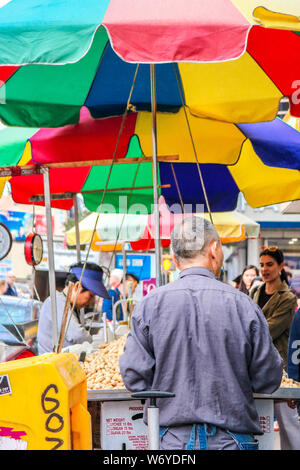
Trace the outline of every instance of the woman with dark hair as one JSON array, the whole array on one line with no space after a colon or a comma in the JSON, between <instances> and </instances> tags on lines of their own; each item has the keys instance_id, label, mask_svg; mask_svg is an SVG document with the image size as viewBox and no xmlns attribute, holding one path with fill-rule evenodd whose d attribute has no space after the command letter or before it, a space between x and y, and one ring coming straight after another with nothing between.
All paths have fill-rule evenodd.
<instances>
[{"instance_id":1,"label":"woman with dark hair","mask_svg":"<svg viewBox=\"0 0 300 470\"><path fill-rule=\"evenodd\" d=\"M260 254L260 270L263 282L255 291L251 290L249 295L260 307L266 318L274 345L280 354L283 360L283 366L286 371L287 365L289 334L290 328L294 315L297 302L296 297L289 287L288 281L284 267L284 256L282 251L275 246L271 246L263 250ZM279 423L279 427L281 446L281 450L300 450L300 427L298 417L296 410L289 408L286 402L275 403L275 415Z\"/></svg>"},{"instance_id":2,"label":"woman with dark hair","mask_svg":"<svg viewBox=\"0 0 300 470\"><path fill-rule=\"evenodd\" d=\"M239 288L239 290L243 292L248 295L249 293L250 288L251 284L253 278L258 276L259 275L259 271L257 267L253 265L249 265L244 268L241 275L241 280Z\"/></svg>"},{"instance_id":3,"label":"woman with dark hair","mask_svg":"<svg viewBox=\"0 0 300 470\"><path fill-rule=\"evenodd\" d=\"M260 271L263 282L255 292L250 291L250 295L253 299L261 308L267 320L274 345L278 350L283 360L285 370L287 362L289 331L293 318L297 304L296 297L288 286L288 282L284 268L284 256L281 250L276 247L271 247L264 250L260 253Z\"/></svg>"}]
</instances>

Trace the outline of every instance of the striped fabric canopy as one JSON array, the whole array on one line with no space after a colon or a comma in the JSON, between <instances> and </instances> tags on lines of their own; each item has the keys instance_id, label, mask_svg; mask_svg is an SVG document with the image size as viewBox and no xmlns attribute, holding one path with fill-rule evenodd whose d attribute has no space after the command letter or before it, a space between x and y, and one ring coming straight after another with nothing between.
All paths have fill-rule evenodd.
<instances>
[{"instance_id":1,"label":"striped fabric canopy","mask_svg":"<svg viewBox=\"0 0 300 470\"><path fill-rule=\"evenodd\" d=\"M81 108L85 106L94 118L123 114L132 88L131 109L138 111L150 111L149 63L156 63L157 99L158 111L177 113L184 104L190 113L228 122L245 123L271 120L276 117L279 101L284 96L289 97L291 114L300 116L297 80L300 75L300 21L300 4L298 0L188 0L84 0L41 0L37 3L30 0L1 0L0 5L0 78L3 85L0 89L0 119L7 125L31 127L56 127L79 122Z\"/></svg>"},{"instance_id":2,"label":"striped fabric canopy","mask_svg":"<svg viewBox=\"0 0 300 470\"><path fill-rule=\"evenodd\" d=\"M231 211L235 209L239 192L243 193L250 206L259 207L300 198L300 133L278 118L270 122L246 124L233 124L190 116L190 125L210 207L213 212ZM98 165L102 160L111 159L115 152L122 117L115 117L93 120L87 110L82 110L80 123L58 129L6 128L0 131L0 160L4 166L53 164L59 166L61 162L86 162L86 166L50 169L50 186L52 194L82 192L86 207L91 211L97 211L102 197L102 192L105 188L111 164ZM125 213L137 203L145 213L152 213L153 196L152 179L152 162L126 163L126 159L152 156L151 113L139 112L127 116L116 153L118 164L113 165L101 211ZM167 204L180 212L182 201L191 212L207 211L198 169L183 111L177 113L157 113L159 156L169 156L172 160L159 162L159 194L164 196ZM12 176L10 180L14 202L30 204L32 196L44 194L43 175ZM73 206L73 199L52 200L52 206L67 209ZM18 166L14 171L18 175ZM198 205L204 203L204 209Z\"/></svg>"},{"instance_id":3,"label":"striped fabric canopy","mask_svg":"<svg viewBox=\"0 0 300 470\"><path fill-rule=\"evenodd\" d=\"M94 231L98 213L91 213L79 223L80 244L91 244L91 248L95 251L121 251L123 242L129 242L132 250L148 250L154 248L154 238L155 234L154 225L154 215L134 214L101 214L97 222L96 229ZM222 213L212 213L214 224L222 242L227 243L242 241L249 237L256 238L260 235L260 225L244 215L236 211ZM168 247L170 244L170 236L175 224L184 218L185 215L178 214L174 216L166 209L161 210L160 225L160 239L162 247ZM66 232L66 240L68 245L72 246L76 245L76 237L75 226ZM209 214L195 214L201 217L206 217L209 221Z\"/></svg>"}]
</instances>

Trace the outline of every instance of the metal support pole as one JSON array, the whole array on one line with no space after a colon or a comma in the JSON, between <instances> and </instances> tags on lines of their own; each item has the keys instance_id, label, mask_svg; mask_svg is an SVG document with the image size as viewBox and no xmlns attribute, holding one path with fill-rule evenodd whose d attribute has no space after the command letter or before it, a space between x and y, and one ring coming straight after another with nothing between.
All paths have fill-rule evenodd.
<instances>
[{"instance_id":1,"label":"metal support pole","mask_svg":"<svg viewBox=\"0 0 300 470\"><path fill-rule=\"evenodd\" d=\"M150 63L151 99L152 123L152 137L153 159L153 184L154 206L155 234L155 249L156 271L156 286L158 287L162 285L161 259L160 242L160 218L158 200L158 173L157 150L157 139L156 116L156 96L155 73L155 65Z\"/></svg>"},{"instance_id":2,"label":"metal support pole","mask_svg":"<svg viewBox=\"0 0 300 470\"><path fill-rule=\"evenodd\" d=\"M107 325L107 321L106 312L104 312L103 315L104 331L104 342L107 343L108 341Z\"/></svg>"},{"instance_id":3,"label":"metal support pole","mask_svg":"<svg viewBox=\"0 0 300 470\"><path fill-rule=\"evenodd\" d=\"M127 262L126 255L125 243L126 242L122 243L122 252L123 276L122 283L123 281L123 287L122 298L125 299L126 299L126 294L125 290L126 282Z\"/></svg>"},{"instance_id":4,"label":"metal support pole","mask_svg":"<svg viewBox=\"0 0 300 470\"><path fill-rule=\"evenodd\" d=\"M159 412L159 408L156 404L156 398L168 398L175 397L175 394L171 392L167 392L156 390L147 390L140 392L136 392L132 394L132 398L143 399L150 398L150 403L148 407L147 413L148 419L148 450L160 450L160 427Z\"/></svg>"},{"instance_id":5,"label":"metal support pole","mask_svg":"<svg viewBox=\"0 0 300 470\"><path fill-rule=\"evenodd\" d=\"M57 314L56 291L55 269L54 260L53 233L52 226L51 199L50 192L49 169L45 168L43 171L44 189L46 214L47 232L48 259L48 269L50 297L51 303L52 325L52 334L54 349L56 352L58 344L58 329Z\"/></svg>"},{"instance_id":6,"label":"metal support pole","mask_svg":"<svg viewBox=\"0 0 300 470\"><path fill-rule=\"evenodd\" d=\"M76 244L77 262L81 262L81 258L80 241L79 222L78 203L77 197L76 193L73 197L74 209L75 224Z\"/></svg>"},{"instance_id":7,"label":"metal support pole","mask_svg":"<svg viewBox=\"0 0 300 470\"><path fill-rule=\"evenodd\" d=\"M147 411L148 423L148 446L149 450L159 450L160 448L160 438L159 431L160 427L159 414L159 408L155 406L157 405L150 404Z\"/></svg>"}]
</instances>

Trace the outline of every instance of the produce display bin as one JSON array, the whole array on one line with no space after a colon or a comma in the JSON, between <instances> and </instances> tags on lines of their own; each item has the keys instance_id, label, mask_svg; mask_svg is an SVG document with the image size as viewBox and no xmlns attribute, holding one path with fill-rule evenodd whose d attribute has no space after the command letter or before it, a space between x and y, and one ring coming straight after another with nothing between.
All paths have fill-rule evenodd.
<instances>
[{"instance_id":1,"label":"produce display bin","mask_svg":"<svg viewBox=\"0 0 300 470\"><path fill-rule=\"evenodd\" d=\"M124 389L114 390L87 390L87 396L89 409L92 417L93 448L105 450L125 450L125 447L120 447L120 437L131 430L129 424L123 416L125 416L128 408L128 404L136 401L131 396L131 392ZM274 402L281 401L285 401L288 399L300 399L300 388L280 388L272 394L254 394L255 405L259 416L259 419L263 434L255 437L259 440L259 446L260 450L273 450L275 447L275 439L273 422L274 420ZM109 420L107 413L110 409L111 413L111 420L116 419L116 423L121 425L115 427L115 434L110 436L109 448L102 445L107 445L108 441L103 434ZM141 414L144 402L139 403L139 414ZM115 409L120 413L120 417L116 418L116 414ZM146 426L144 432L146 435L147 431ZM116 403L120 404L116 408ZM123 414L121 418L122 408Z\"/></svg>"},{"instance_id":2,"label":"produce display bin","mask_svg":"<svg viewBox=\"0 0 300 470\"><path fill-rule=\"evenodd\" d=\"M41 450L92 450L91 417L87 410L87 392L86 377L76 357L70 353L52 353L0 364L0 449Z\"/></svg>"},{"instance_id":3,"label":"produce display bin","mask_svg":"<svg viewBox=\"0 0 300 470\"><path fill-rule=\"evenodd\" d=\"M92 418L93 449L98 450L147 450L148 446L147 437L147 427L143 422L143 414L144 400L137 400L132 398L130 392L125 389L113 389L111 390L88 390L88 408Z\"/></svg>"}]
</instances>

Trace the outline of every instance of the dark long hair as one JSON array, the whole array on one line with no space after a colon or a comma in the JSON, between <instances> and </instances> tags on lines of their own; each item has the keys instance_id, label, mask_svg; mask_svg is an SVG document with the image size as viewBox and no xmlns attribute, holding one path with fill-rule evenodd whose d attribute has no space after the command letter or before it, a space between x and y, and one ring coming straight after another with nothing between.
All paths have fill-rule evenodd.
<instances>
[{"instance_id":1,"label":"dark long hair","mask_svg":"<svg viewBox=\"0 0 300 470\"><path fill-rule=\"evenodd\" d=\"M282 251L277 247L269 247L271 248L266 248L260 253L260 257L264 255L266 255L270 256L276 261L278 265L282 264L284 261L284 256ZM285 270L283 268L281 271L280 277L282 282L285 281L288 285L288 278Z\"/></svg>"},{"instance_id":2,"label":"dark long hair","mask_svg":"<svg viewBox=\"0 0 300 470\"><path fill-rule=\"evenodd\" d=\"M253 265L247 265L243 270L241 276L241 280L239 288L239 290L247 294L249 293L249 292L243 280L243 274L247 271L251 269L255 270L257 276L259 275L259 271L257 267Z\"/></svg>"}]
</instances>

